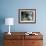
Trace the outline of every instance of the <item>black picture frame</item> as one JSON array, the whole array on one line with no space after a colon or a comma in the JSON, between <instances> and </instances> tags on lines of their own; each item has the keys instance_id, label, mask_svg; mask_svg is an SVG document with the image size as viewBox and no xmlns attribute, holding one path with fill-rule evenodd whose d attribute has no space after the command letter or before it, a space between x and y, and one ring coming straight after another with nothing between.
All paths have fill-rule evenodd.
<instances>
[{"instance_id":1,"label":"black picture frame","mask_svg":"<svg viewBox=\"0 0 46 46\"><path fill-rule=\"evenodd\" d=\"M20 23L36 23L36 9L19 9L19 11L18 18L19 16L18 21Z\"/></svg>"}]
</instances>

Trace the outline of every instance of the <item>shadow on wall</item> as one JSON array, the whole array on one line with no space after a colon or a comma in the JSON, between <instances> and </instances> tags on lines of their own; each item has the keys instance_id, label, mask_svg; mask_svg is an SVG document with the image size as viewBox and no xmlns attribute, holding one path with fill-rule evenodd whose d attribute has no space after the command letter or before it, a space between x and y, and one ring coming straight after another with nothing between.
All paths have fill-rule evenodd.
<instances>
[{"instance_id":1,"label":"shadow on wall","mask_svg":"<svg viewBox=\"0 0 46 46\"><path fill-rule=\"evenodd\" d=\"M2 26L5 22L5 17L4 16L0 16L0 46L3 46L3 35L4 33L2 31Z\"/></svg>"}]
</instances>

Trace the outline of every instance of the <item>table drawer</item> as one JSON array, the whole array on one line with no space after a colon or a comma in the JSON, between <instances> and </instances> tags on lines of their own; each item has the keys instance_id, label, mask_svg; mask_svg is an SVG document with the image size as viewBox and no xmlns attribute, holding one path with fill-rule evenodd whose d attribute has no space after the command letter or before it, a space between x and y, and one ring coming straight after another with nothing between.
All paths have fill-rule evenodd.
<instances>
[{"instance_id":1,"label":"table drawer","mask_svg":"<svg viewBox=\"0 0 46 46\"><path fill-rule=\"evenodd\" d=\"M9 40L7 39L14 40L15 39L16 40L20 40L24 39L24 36L23 35L19 35L11 36L9 35L8 37L8 35L3 38L7 40Z\"/></svg>"},{"instance_id":2,"label":"table drawer","mask_svg":"<svg viewBox=\"0 0 46 46\"><path fill-rule=\"evenodd\" d=\"M23 40L5 40L4 42L4 46L23 46Z\"/></svg>"},{"instance_id":3,"label":"table drawer","mask_svg":"<svg viewBox=\"0 0 46 46\"><path fill-rule=\"evenodd\" d=\"M43 46L43 41L41 40L25 40L24 42L24 46Z\"/></svg>"},{"instance_id":4,"label":"table drawer","mask_svg":"<svg viewBox=\"0 0 46 46\"><path fill-rule=\"evenodd\" d=\"M25 39L29 40L30 38L30 40L32 39L39 40L37 39L42 40L43 40L43 36L39 35L38 36L36 35L31 36L29 35L25 35Z\"/></svg>"},{"instance_id":5,"label":"table drawer","mask_svg":"<svg viewBox=\"0 0 46 46\"><path fill-rule=\"evenodd\" d=\"M16 45L16 41L14 40L5 40L4 43L5 46L15 46Z\"/></svg>"}]
</instances>

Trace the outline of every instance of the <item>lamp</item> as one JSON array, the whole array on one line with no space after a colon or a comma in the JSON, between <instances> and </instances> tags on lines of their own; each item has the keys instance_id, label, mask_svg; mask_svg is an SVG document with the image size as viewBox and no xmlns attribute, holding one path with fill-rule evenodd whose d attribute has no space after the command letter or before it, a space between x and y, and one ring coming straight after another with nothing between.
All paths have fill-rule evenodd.
<instances>
[{"instance_id":1,"label":"lamp","mask_svg":"<svg viewBox=\"0 0 46 46\"><path fill-rule=\"evenodd\" d=\"M14 19L12 18L5 18L5 25L9 25L9 30L8 34L11 35L10 30L10 25L14 25Z\"/></svg>"}]
</instances>

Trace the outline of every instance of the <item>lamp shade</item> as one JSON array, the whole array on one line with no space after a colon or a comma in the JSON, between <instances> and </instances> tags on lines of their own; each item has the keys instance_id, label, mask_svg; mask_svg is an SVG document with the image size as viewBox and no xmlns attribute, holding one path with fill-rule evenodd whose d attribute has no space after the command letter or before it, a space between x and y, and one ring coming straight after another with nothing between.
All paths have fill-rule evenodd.
<instances>
[{"instance_id":1,"label":"lamp shade","mask_svg":"<svg viewBox=\"0 0 46 46\"><path fill-rule=\"evenodd\" d=\"M14 25L14 19L12 18L5 18L5 25Z\"/></svg>"}]
</instances>

